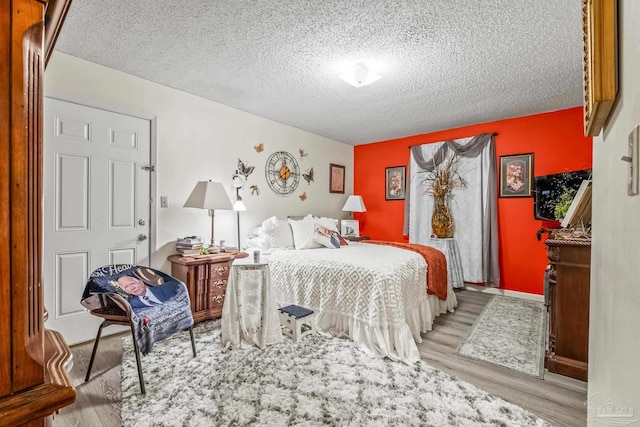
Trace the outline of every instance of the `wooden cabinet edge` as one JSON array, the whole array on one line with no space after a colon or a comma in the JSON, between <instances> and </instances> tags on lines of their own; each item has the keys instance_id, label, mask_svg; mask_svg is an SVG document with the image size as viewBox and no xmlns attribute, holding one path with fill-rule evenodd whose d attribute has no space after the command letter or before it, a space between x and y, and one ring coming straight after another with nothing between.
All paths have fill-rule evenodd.
<instances>
[{"instance_id":1,"label":"wooden cabinet edge","mask_svg":"<svg viewBox=\"0 0 640 427\"><path fill-rule=\"evenodd\" d=\"M240 252L232 254L227 254L225 253L194 257L184 257L178 254L170 255L167 259L173 263L182 265L186 265L209 264L213 261L217 262L230 261L234 259L241 258L246 258L249 254L245 252Z\"/></svg>"},{"instance_id":2,"label":"wooden cabinet edge","mask_svg":"<svg viewBox=\"0 0 640 427\"><path fill-rule=\"evenodd\" d=\"M557 374L566 376L583 381L588 381L588 363L578 361L553 354L548 354L545 361L545 365L549 371Z\"/></svg>"},{"instance_id":3,"label":"wooden cabinet edge","mask_svg":"<svg viewBox=\"0 0 640 427\"><path fill-rule=\"evenodd\" d=\"M45 67L48 62L60 32L68 11L71 5L72 0L48 0L45 12L45 32L44 36L45 56Z\"/></svg>"},{"instance_id":4,"label":"wooden cabinet edge","mask_svg":"<svg viewBox=\"0 0 640 427\"><path fill-rule=\"evenodd\" d=\"M76 393L75 389L69 386L52 383L45 383L20 393L5 397L0 399L0 425L5 426L14 426L26 424L33 421L39 420L50 415L61 408L70 405L75 401Z\"/></svg>"},{"instance_id":5,"label":"wooden cabinet edge","mask_svg":"<svg viewBox=\"0 0 640 427\"><path fill-rule=\"evenodd\" d=\"M67 374L73 365L71 352L62 335L57 331L45 329L45 349L46 367L45 374L49 382L63 386L72 387L72 386Z\"/></svg>"},{"instance_id":6,"label":"wooden cabinet edge","mask_svg":"<svg viewBox=\"0 0 640 427\"><path fill-rule=\"evenodd\" d=\"M72 364L72 358L70 350L59 331L44 329L44 337L44 361L46 382L33 388L0 399L0 425L14 426L26 424L50 416L56 411L73 403L76 398L76 391L72 386L67 374Z\"/></svg>"}]
</instances>

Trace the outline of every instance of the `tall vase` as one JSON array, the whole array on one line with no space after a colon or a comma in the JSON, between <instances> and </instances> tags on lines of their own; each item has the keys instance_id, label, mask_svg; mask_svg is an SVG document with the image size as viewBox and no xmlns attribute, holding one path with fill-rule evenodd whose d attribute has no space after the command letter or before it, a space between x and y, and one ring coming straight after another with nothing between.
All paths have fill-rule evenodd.
<instances>
[{"instance_id":1,"label":"tall vase","mask_svg":"<svg viewBox=\"0 0 640 427\"><path fill-rule=\"evenodd\" d=\"M449 238L453 237L454 226L454 222L445 198L443 197L434 197L434 208L431 221L432 229L433 234L440 238Z\"/></svg>"}]
</instances>

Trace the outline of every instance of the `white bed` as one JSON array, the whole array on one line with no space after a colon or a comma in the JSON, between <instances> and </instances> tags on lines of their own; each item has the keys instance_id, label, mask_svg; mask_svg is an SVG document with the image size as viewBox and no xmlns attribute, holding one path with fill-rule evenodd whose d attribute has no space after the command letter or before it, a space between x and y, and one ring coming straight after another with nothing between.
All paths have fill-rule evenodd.
<instances>
[{"instance_id":1,"label":"white bed","mask_svg":"<svg viewBox=\"0 0 640 427\"><path fill-rule=\"evenodd\" d=\"M427 294L426 279L426 262L420 254L400 248L352 242L338 249L271 250L268 255L272 283L277 301L281 305L293 304L313 308L317 313L317 326L320 330L350 337L366 351L376 356L386 356L393 360L413 363L421 359L415 342L422 342L420 333L431 330L434 318L440 314L453 310L457 305L455 294L449 285L446 301Z\"/></svg>"}]
</instances>

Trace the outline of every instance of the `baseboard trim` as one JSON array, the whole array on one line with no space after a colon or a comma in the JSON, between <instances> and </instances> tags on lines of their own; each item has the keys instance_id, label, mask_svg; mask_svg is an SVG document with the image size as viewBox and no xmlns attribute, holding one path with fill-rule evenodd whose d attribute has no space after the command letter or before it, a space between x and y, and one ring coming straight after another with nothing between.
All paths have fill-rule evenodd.
<instances>
[{"instance_id":1,"label":"baseboard trim","mask_svg":"<svg viewBox=\"0 0 640 427\"><path fill-rule=\"evenodd\" d=\"M465 283L465 289L467 290L489 294L492 294L506 296L541 302L544 302L544 296L542 295L533 294L516 291L500 289Z\"/></svg>"}]
</instances>

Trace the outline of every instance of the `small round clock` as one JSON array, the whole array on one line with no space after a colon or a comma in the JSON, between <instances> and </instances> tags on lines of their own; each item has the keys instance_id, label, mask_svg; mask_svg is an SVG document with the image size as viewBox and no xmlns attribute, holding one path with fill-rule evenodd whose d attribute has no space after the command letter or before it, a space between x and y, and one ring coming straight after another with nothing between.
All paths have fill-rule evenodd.
<instances>
[{"instance_id":1,"label":"small round clock","mask_svg":"<svg viewBox=\"0 0 640 427\"><path fill-rule=\"evenodd\" d=\"M300 173L298 164L294 156L287 152L283 151L272 153L267 160L265 167L265 174L267 182L270 188L277 194L284 196L288 195L295 191L300 181Z\"/></svg>"}]
</instances>

